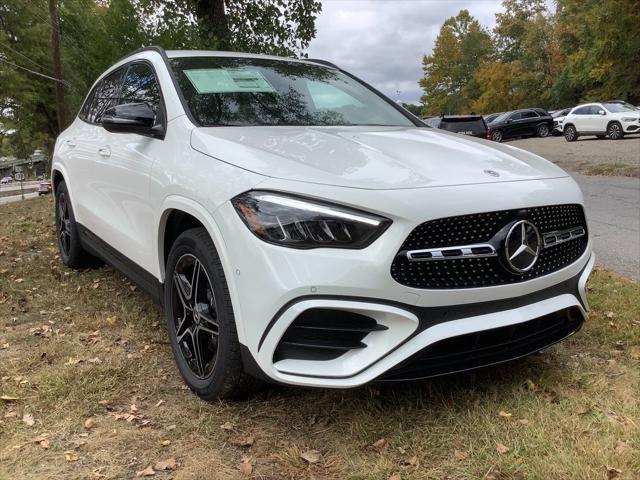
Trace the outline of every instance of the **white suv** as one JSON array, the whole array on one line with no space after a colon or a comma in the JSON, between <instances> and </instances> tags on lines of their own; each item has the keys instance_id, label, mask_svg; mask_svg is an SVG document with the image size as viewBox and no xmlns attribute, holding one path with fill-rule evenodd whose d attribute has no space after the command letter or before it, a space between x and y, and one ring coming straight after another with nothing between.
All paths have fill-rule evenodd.
<instances>
[{"instance_id":1,"label":"white suv","mask_svg":"<svg viewBox=\"0 0 640 480\"><path fill-rule=\"evenodd\" d=\"M536 352L578 331L586 315L585 283L594 263L580 189L564 171L544 159L516 148L429 128L365 83L326 62L208 51L166 51L147 47L119 61L94 84L77 118L58 138L53 159L57 236L63 263L80 268L100 258L123 272L165 306L167 330L180 372L191 389L206 400L231 395L247 375L287 384L342 388L374 381L399 381L428 377L494 364Z\"/></svg>"},{"instance_id":2,"label":"white suv","mask_svg":"<svg viewBox=\"0 0 640 480\"><path fill-rule=\"evenodd\" d=\"M640 111L629 104L619 101L583 104L573 108L569 114L565 117L563 130L566 141L572 142L583 136L594 135L601 139L607 136L613 140L618 140L623 138L625 134L640 133Z\"/></svg>"}]
</instances>

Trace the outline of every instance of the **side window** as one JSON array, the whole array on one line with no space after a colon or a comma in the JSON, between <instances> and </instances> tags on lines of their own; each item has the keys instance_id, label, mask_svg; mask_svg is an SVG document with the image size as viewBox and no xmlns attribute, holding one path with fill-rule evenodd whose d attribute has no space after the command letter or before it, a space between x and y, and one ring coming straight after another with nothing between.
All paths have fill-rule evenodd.
<instances>
[{"instance_id":1,"label":"side window","mask_svg":"<svg viewBox=\"0 0 640 480\"><path fill-rule=\"evenodd\" d=\"M156 116L156 122L161 122L163 113L161 94L158 82L151 66L145 63L133 63L128 69L121 88L118 104L135 103L146 103L152 108Z\"/></svg>"},{"instance_id":2,"label":"side window","mask_svg":"<svg viewBox=\"0 0 640 480\"><path fill-rule=\"evenodd\" d=\"M522 117L523 119L538 118L539 116L536 112L532 111L526 111L522 113Z\"/></svg>"},{"instance_id":3,"label":"side window","mask_svg":"<svg viewBox=\"0 0 640 480\"><path fill-rule=\"evenodd\" d=\"M520 120L522 117L522 113L520 112L518 112L513 114L508 118L513 121Z\"/></svg>"},{"instance_id":4,"label":"side window","mask_svg":"<svg viewBox=\"0 0 640 480\"><path fill-rule=\"evenodd\" d=\"M588 106L582 106L584 107L577 108L573 113L576 115L585 115L589 114L590 110L590 107Z\"/></svg>"},{"instance_id":5,"label":"side window","mask_svg":"<svg viewBox=\"0 0 640 480\"><path fill-rule=\"evenodd\" d=\"M83 120L88 122L89 114L95 94L99 87L100 87L101 83L98 83L90 92L85 101L78 114L79 118Z\"/></svg>"},{"instance_id":6,"label":"side window","mask_svg":"<svg viewBox=\"0 0 640 480\"><path fill-rule=\"evenodd\" d=\"M597 105L591 105L590 108L589 114L594 115L598 115L600 110L604 110L603 109L601 106Z\"/></svg>"},{"instance_id":7,"label":"side window","mask_svg":"<svg viewBox=\"0 0 640 480\"><path fill-rule=\"evenodd\" d=\"M91 99L91 105L88 109L86 117L86 121L93 123L100 123L103 115L106 110L116 104L121 80L123 74L123 70L119 69L105 77L96 87L94 94Z\"/></svg>"}]
</instances>

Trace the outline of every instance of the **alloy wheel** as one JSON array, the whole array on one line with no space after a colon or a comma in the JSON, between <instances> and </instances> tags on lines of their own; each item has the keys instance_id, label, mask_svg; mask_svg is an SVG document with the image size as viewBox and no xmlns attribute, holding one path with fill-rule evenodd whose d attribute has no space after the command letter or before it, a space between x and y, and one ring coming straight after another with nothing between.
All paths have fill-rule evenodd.
<instances>
[{"instance_id":1,"label":"alloy wheel","mask_svg":"<svg viewBox=\"0 0 640 480\"><path fill-rule=\"evenodd\" d=\"M179 259L175 267L172 282L172 297L173 317L176 338L179 350L193 374L202 380L212 374L217 359L219 330L215 297L209 277L200 260L192 254L184 254Z\"/></svg>"},{"instance_id":2,"label":"alloy wheel","mask_svg":"<svg viewBox=\"0 0 640 480\"><path fill-rule=\"evenodd\" d=\"M540 126L538 130L538 134L539 136L544 138L544 137L548 136L549 132L549 131L548 127L543 125L544 126Z\"/></svg>"},{"instance_id":3,"label":"alloy wheel","mask_svg":"<svg viewBox=\"0 0 640 480\"><path fill-rule=\"evenodd\" d=\"M494 131L492 134L492 140L497 142L501 142L502 140L502 132L498 130L499 131Z\"/></svg>"},{"instance_id":4,"label":"alloy wheel","mask_svg":"<svg viewBox=\"0 0 640 480\"><path fill-rule=\"evenodd\" d=\"M69 256L71 245L71 223L68 203L64 194L58 196L58 205L56 222L57 224L57 233L59 244L63 254L67 257Z\"/></svg>"},{"instance_id":5,"label":"alloy wheel","mask_svg":"<svg viewBox=\"0 0 640 480\"><path fill-rule=\"evenodd\" d=\"M621 135L621 128L619 124L615 123L614 123L609 126L609 137L614 140L620 139Z\"/></svg>"}]
</instances>

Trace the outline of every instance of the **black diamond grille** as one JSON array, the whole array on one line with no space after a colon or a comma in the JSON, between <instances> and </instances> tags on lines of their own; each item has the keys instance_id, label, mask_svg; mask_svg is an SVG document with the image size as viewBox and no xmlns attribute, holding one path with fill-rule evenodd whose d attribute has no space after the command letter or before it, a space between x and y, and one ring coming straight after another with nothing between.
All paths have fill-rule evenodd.
<instances>
[{"instance_id":1,"label":"black diamond grille","mask_svg":"<svg viewBox=\"0 0 640 480\"><path fill-rule=\"evenodd\" d=\"M391 266L391 275L397 282L413 288L432 289L474 288L522 282L551 273L571 264L583 254L589 241L586 234L581 237L543 249L535 266L524 275L513 274L502 265L498 257L474 258L416 262L409 262L405 255L398 255ZM487 242L506 225L517 219L527 219L536 225L541 234L581 226L586 229L586 222L582 206L575 204L567 204L482 213L437 219L423 223L413 230L403 244L398 253L409 250L451 247Z\"/></svg>"}]
</instances>

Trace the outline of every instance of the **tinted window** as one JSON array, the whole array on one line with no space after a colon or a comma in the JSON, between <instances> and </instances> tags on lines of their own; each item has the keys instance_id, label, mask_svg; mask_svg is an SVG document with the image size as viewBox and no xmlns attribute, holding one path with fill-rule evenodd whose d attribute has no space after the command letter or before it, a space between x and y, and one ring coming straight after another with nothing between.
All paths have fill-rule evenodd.
<instances>
[{"instance_id":1,"label":"tinted window","mask_svg":"<svg viewBox=\"0 0 640 480\"><path fill-rule=\"evenodd\" d=\"M540 116L534 111L526 111L521 113L522 117L522 119L537 118Z\"/></svg>"},{"instance_id":2,"label":"tinted window","mask_svg":"<svg viewBox=\"0 0 640 480\"><path fill-rule=\"evenodd\" d=\"M597 105L593 105L589 107L589 114L596 115L600 114L599 113L599 111L603 110L601 106Z\"/></svg>"},{"instance_id":3,"label":"tinted window","mask_svg":"<svg viewBox=\"0 0 640 480\"><path fill-rule=\"evenodd\" d=\"M390 125L413 126L413 122L391 104L358 81L336 69L310 63L254 58L212 57L199 56L172 58L170 63L176 72L179 86L194 117L202 126L303 125Z\"/></svg>"},{"instance_id":4,"label":"tinted window","mask_svg":"<svg viewBox=\"0 0 640 480\"><path fill-rule=\"evenodd\" d=\"M445 117L442 121L440 128L448 131L470 135L477 135L482 133L486 133L486 125L482 118L461 118L463 119L449 118Z\"/></svg>"},{"instance_id":5,"label":"tinted window","mask_svg":"<svg viewBox=\"0 0 640 480\"><path fill-rule=\"evenodd\" d=\"M105 77L95 88L91 101L91 105L87 110L86 116L85 120L91 123L100 123L104 112L109 108L117 104L118 96L121 78L124 70L119 69Z\"/></svg>"},{"instance_id":6,"label":"tinted window","mask_svg":"<svg viewBox=\"0 0 640 480\"><path fill-rule=\"evenodd\" d=\"M590 107L588 106L584 106L582 107L576 108L573 112L573 114L578 115L586 115L590 113Z\"/></svg>"},{"instance_id":7,"label":"tinted window","mask_svg":"<svg viewBox=\"0 0 640 480\"><path fill-rule=\"evenodd\" d=\"M159 121L162 114L160 88L153 70L151 66L145 63L135 63L129 67L125 76L120 93L118 104L135 103L145 103L151 106L156 116L156 120Z\"/></svg>"},{"instance_id":8,"label":"tinted window","mask_svg":"<svg viewBox=\"0 0 640 480\"><path fill-rule=\"evenodd\" d=\"M93 99L95 95L96 91L100 86L100 83L93 88L87 97L84 104L81 109L78 115L82 120L89 121L88 119Z\"/></svg>"},{"instance_id":9,"label":"tinted window","mask_svg":"<svg viewBox=\"0 0 640 480\"><path fill-rule=\"evenodd\" d=\"M522 114L521 112L517 112L517 113L512 114L510 118L513 121L518 120L522 118Z\"/></svg>"}]
</instances>

